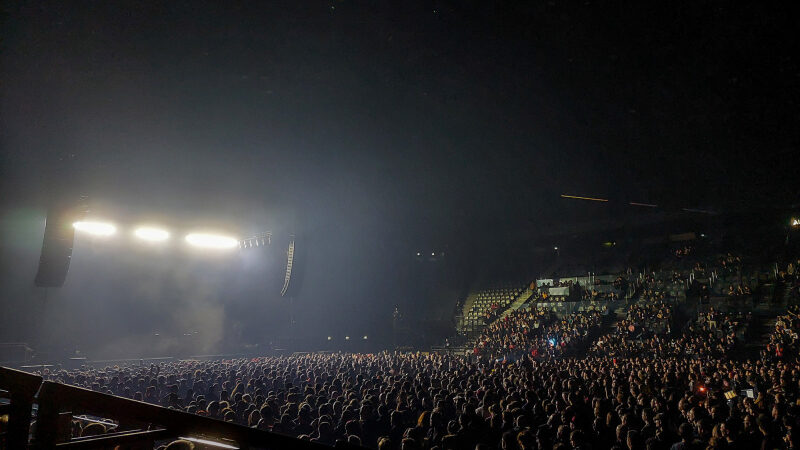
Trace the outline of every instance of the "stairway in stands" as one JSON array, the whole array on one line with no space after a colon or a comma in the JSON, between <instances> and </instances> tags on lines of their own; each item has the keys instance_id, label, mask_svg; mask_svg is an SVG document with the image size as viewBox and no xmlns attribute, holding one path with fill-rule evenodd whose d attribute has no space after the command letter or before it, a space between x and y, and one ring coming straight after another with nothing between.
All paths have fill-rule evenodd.
<instances>
[{"instance_id":1,"label":"stairway in stands","mask_svg":"<svg viewBox=\"0 0 800 450\"><path fill-rule=\"evenodd\" d=\"M609 310L607 315L603 317L599 335L613 334L616 330L619 322L627 318L627 314L628 306L637 302L626 303L628 302L619 302L614 309Z\"/></svg>"},{"instance_id":2,"label":"stairway in stands","mask_svg":"<svg viewBox=\"0 0 800 450\"><path fill-rule=\"evenodd\" d=\"M508 306L506 310L501 313L499 317L492 322L493 323L503 319L519 309L532 297L535 292L528 287L517 295L513 302Z\"/></svg>"},{"instance_id":3,"label":"stairway in stands","mask_svg":"<svg viewBox=\"0 0 800 450\"><path fill-rule=\"evenodd\" d=\"M467 323L469 319L470 313L473 309L478 297L477 292L470 292L464 302L462 309L461 317L457 327L460 330L465 330L469 327Z\"/></svg>"},{"instance_id":4,"label":"stairway in stands","mask_svg":"<svg viewBox=\"0 0 800 450\"><path fill-rule=\"evenodd\" d=\"M759 356L759 352L765 348L769 341L770 336L775 329L775 325L777 321L777 317L785 313L789 305L793 304L792 293L785 284L780 282L775 285L766 285L770 288L761 290L761 296L756 300L757 305L754 309L754 323L752 331L743 352L747 357L756 358Z\"/></svg>"},{"instance_id":5,"label":"stairway in stands","mask_svg":"<svg viewBox=\"0 0 800 450\"><path fill-rule=\"evenodd\" d=\"M770 335L774 331L777 320L777 314L769 315L763 314L754 314L752 328L747 341L737 359L757 359L760 355L760 351L764 349L769 341Z\"/></svg>"}]
</instances>

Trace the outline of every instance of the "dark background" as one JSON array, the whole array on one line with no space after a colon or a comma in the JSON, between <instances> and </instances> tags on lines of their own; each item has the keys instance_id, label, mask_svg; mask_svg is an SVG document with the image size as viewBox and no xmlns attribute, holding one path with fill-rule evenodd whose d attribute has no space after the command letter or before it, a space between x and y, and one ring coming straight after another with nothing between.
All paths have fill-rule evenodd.
<instances>
[{"instance_id":1,"label":"dark background","mask_svg":"<svg viewBox=\"0 0 800 450\"><path fill-rule=\"evenodd\" d=\"M21 340L114 354L157 350L144 337L202 332L197 348L215 352L226 341L264 342L279 336L386 335L395 304L409 316L447 315L448 307L487 268L500 263L519 268L502 255L521 243L593 223L638 223L645 212L625 204L630 201L659 204L659 212L688 208L732 212L797 204L796 163L800 98L796 10L767 1L742 7L724 1L678 2L373 2L363 1L285 2L32 2L4 1L0 63L0 169L2 249L0 341ZM306 252L303 282L295 296L295 327L289 327L289 302L278 297L271 265L280 266L281 249L222 258L140 248L120 240L111 244L79 238L66 286L45 292L32 286L48 202L67 195L89 195L91 214L126 224L156 218L178 229L213 224L244 237L269 229L282 239L294 232ZM558 198L563 193L610 198L609 204L597 205ZM415 253L444 252L444 257L420 262ZM536 272L538 262L532 257L519 272Z\"/></svg>"}]
</instances>

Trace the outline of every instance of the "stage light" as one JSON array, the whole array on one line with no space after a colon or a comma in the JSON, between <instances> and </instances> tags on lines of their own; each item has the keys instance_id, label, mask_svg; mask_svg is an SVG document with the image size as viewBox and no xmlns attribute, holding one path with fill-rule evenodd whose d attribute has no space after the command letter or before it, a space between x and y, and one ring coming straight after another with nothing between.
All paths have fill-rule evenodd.
<instances>
[{"instance_id":1,"label":"stage light","mask_svg":"<svg viewBox=\"0 0 800 450\"><path fill-rule=\"evenodd\" d=\"M90 234L100 236L109 236L115 234L116 228L113 224L109 223L101 222L84 221L81 221L73 223L73 227L78 231L84 232Z\"/></svg>"},{"instance_id":2,"label":"stage light","mask_svg":"<svg viewBox=\"0 0 800 450\"><path fill-rule=\"evenodd\" d=\"M791 226L795 228L800 228L800 218L792 218L790 224L791 222Z\"/></svg>"},{"instance_id":3,"label":"stage light","mask_svg":"<svg viewBox=\"0 0 800 450\"><path fill-rule=\"evenodd\" d=\"M138 238L147 241L157 242L164 241L168 239L170 235L168 231L162 229L150 227L141 227L134 230L134 235Z\"/></svg>"},{"instance_id":4,"label":"stage light","mask_svg":"<svg viewBox=\"0 0 800 450\"><path fill-rule=\"evenodd\" d=\"M557 246L556 246L554 246L554 250L556 250L557 252L558 248Z\"/></svg>"},{"instance_id":5,"label":"stage light","mask_svg":"<svg viewBox=\"0 0 800 450\"><path fill-rule=\"evenodd\" d=\"M431 255L433 258L435 256L435 252L432 252Z\"/></svg>"},{"instance_id":6,"label":"stage light","mask_svg":"<svg viewBox=\"0 0 800 450\"><path fill-rule=\"evenodd\" d=\"M333 340L332 339L332 336L328 336L327 339L329 341Z\"/></svg>"},{"instance_id":7,"label":"stage light","mask_svg":"<svg viewBox=\"0 0 800 450\"><path fill-rule=\"evenodd\" d=\"M367 340L368 338L367 334L366 336L365 334L363 337L364 340Z\"/></svg>"},{"instance_id":8,"label":"stage light","mask_svg":"<svg viewBox=\"0 0 800 450\"><path fill-rule=\"evenodd\" d=\"M186 236L185 241L191 245L204 248L225 249L230 249L238 246L238 240L232 237L210 234L193 233Z\"/></svg>"},{"instance_id":9,"label":"stage light","mask_svg":"<svg viewBox=\"0 0 800 450\"><path fill-rule=\"evenodd\" d=\"M345 340L350 340L350 337L349 336L345 336Z\"/></svg>"}]
</instances>

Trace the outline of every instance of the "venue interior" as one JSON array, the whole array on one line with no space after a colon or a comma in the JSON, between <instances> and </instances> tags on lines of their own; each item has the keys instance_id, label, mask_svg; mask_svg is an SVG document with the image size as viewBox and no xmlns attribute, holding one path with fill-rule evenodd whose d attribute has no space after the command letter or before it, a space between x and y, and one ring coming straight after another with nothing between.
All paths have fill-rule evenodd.
<instances>
[{"instance_id":1,"label":"venue interior","mask_svg":"<svg viewBox=\"0 0 800 450\"><path fill-rule=\"evenodd\" d=\"M540 450L763 450L800 448L800 182L800 70L797 12L780 2L738 3L407 1L97 1L12 0L0 3L0 449L216 450L221 449Z\"/></svg>"}]
</instances>

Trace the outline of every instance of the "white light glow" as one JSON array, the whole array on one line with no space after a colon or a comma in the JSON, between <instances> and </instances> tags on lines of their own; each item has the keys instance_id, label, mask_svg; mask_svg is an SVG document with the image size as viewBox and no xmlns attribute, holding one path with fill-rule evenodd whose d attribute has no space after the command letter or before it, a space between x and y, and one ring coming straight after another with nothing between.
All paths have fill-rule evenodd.
<instances>
[{"instance_id":1,"label":"white light glow","mask_svg":"<svg viewBox=\"0 0 800 450\"><path fill-rule=\"evenodd\" d=\"M345 336L345 340L350 340L350 337L349 336Z\"/></svg>"},{"instance_id":2,"label":"white light glow","mask_svg":"<svg viewBox=\"0 0 800 450\"><path fill-rule=\"evenodd\" d=\"M134 235L138 238L147 241L157 242L164 241L168 239L170 235L168 231L162 229L150 227L141 227L134 230Z\"/></svg>"},{"instance_id":3,"label":"white light glow","mask_svg":"<svg viewBox=\"0 0 800 450\"><path fill-rule=\"evenodd\" d=\"M81 221L73 223L73 226L76 230L90 234L100 236L109 236L116 233L116 227L111 223L87 221Z\"/></svg>"},{"instance_id":4,"label":"white light glow","mask_svg":"<svg viewBox=\"0 0 800 450\"><path fill-rule=\"evenodd\" d=\"M232 237L212 234L193 233L186 236L185 241L190 244L197 247L219 249L230 249L238 246L238 240Z\"/></svg>"},{"instance_id":5,"label":"white light glow","mask_svg":"<svg viewBox=\"0 0 800 450\"><path fill-rule=\"evenodd\" d=\"M366 336L365 334L363 337L364 340L367 340L368 338L367 334Z\"/></svg>"}]
</instances>

